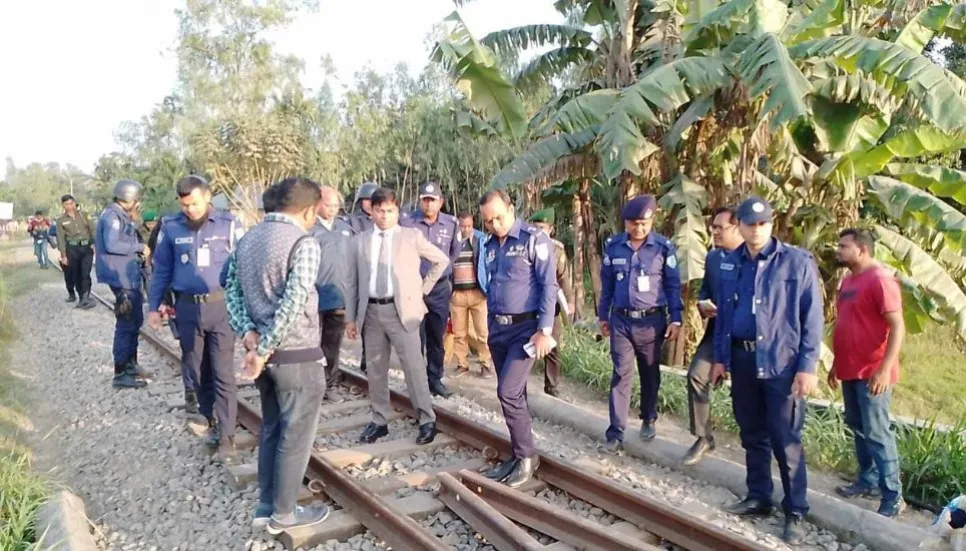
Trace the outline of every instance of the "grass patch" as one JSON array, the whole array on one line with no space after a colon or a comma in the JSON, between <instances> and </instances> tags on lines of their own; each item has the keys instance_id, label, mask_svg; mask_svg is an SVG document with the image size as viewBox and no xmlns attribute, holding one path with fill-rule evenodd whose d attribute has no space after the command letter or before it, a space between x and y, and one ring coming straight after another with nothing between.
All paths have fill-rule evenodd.
<instances>
[{"instance_id":1,"label":"grass patch","mask_svg":"<svg viewBox=\"0 0 966 551\"><path fill-rule=\"evenodd\" d=\"M30 422L26 415L25 393L20 377L10 371L9 360L9 344L19 336L9 306L9 299L28 291L43 281L54 280L56 271L41 272L34 264L14 264L3 262L0 266L0 405L0 492L0 550L18 550L31 548L36 538L33 525L34 515L48 494L48 489L44 481L33 474L30 468L31 453L24 443L24 431L31 429Z\"/></svg>"},{"instance_id":2,"label":"grass patch","mask_svg":"<svg viewBox=\"0 0 966 551\"><path fill-rule=\"evenodd\" d=\"M939 508L964 490L961 481L966 481L966 438L961 434L966 428L966 416L960 416L953 431L941 432L928 425L924 428L897 428L897 436L905 496L915 502ZM837 409L810 408L803 433L803 440L809 463L819 468L852 476L856 469L853 442L842 415ZM589 330L569 326L566 330L561 351L562 369L569 377L582 382L606 396L609 391L612 369L608 341L596 342ZM659 410L683 420L688 418L688 407L686 381L683 377L664 375L659 396ZM737 433L728 388L723 386L714 391L711 414L716 429ZM631 406L639 408L639 380L634 376ZM921 377L909 375L907 369L906 382ZM915 358L911 354L907 362Z\"/></svg>"},{"instance_id":3,"label":"grass patch","mask_svg":"<svg viewBox=\"0 0 966 551\"><path fill-rule=\"evenodd\" d=\"M903 348L901 360L902 371L900 381L895 390L893 400L893 411L899 414L922 419L934 419L944 423L955 424L966 404L966 382L962 370L965 351L953 328L932 323L922 334L908 335Z\"/></svg>"}]
</instances>

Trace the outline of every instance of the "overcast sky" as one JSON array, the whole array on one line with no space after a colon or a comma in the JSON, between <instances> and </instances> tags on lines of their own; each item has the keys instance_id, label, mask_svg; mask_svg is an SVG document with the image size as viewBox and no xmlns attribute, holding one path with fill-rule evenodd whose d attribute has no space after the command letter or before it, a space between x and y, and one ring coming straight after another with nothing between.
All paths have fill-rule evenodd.
<instances>
[{"instance_id":1,"label":"overcast sky","mask_svg":"<svg viewBox=\"0 0 966 551\"><path fill-rule=\"evenodd\" d=\"M114 133L123 121L139 119L174 88L176 65L172 50L176 36L175 9L183 4L181 0L0 0L0 160L10 156L19 167L37 161L71 163L90 171L100 155L116 149ZM353 73L368 64L380 72L390 71L398 62L406 62L415 73L427 63L426 34L455 8L450 0L320 0L318 13L302 15L276 42L281 51L299 55L305 62L304 85L315 89L321 84L320 58L327 53L333 57L340 78L350 82ZM551 0L475 0L459 10L476 36L495 30L530 23L558 22L561 18L552 8Z\"/></svg>"}]
</instances>

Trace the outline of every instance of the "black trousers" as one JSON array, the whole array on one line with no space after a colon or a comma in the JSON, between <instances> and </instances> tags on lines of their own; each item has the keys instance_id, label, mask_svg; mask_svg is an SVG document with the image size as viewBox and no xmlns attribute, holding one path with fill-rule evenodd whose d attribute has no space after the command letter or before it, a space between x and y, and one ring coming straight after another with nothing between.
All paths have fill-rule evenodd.
<instances>
[{"instance_id":1,"label":"black trousers","mask_svg":"<svg viewBox=\"0 0 966 551\"><path fill-rule=\"evenodd\" d=\"M328 310L320 312L321 347L326 361L325 372L326 382L330 385L338 382L340 349L345 327L345 309L336 310Z\"/></svg>"},{"instance_id":2,"label":"black trousers","mask_svg":"<svg viewBox=\"0 0 966 551\"><path fill-rule=\"evenodd\" d=\"M428 310L421 324L420 331L421 342L425 359L427 363L427 377L431 387L440 384L444 374L444 350L443 341L450 312L449 308L452 294L452 286L447 278L438 282L430 293L423 298Z\"/></svg>"},{"instance_id":3,"label":"black trousers","mask_svg":"<svg viewBox=\"0 0 966 551\"><path fill-rule=\"evenodd\" d=\"M90 246L72 245L67 245L67 256L68 264L64 271L65 284L69 293L75 292L82 294L89 292L91 288L91 271L94 255L92 248Z\"/></svg>"}]
</instances>

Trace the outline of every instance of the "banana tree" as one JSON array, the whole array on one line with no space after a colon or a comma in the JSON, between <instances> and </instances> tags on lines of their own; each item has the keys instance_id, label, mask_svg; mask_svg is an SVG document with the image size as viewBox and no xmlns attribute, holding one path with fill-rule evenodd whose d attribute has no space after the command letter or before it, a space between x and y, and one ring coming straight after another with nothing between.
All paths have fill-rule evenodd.
<instances>
[{"instance_id":1,"label":"banana tree","mask_svg":"<svg viewBox=\"0 0 966 551\"><path fill-rule=\"evenodd\" d=\"M833 259L836 230L859 224L862 204L878 205L881 243L905 279L909 306L936 319L955 320L961 336L966 337L966 298L960 285L939 285L934 270L915 270L915 259L961 252L966 239L966 218L951 205L965 200L963 173L915 164L921 156L966 148L966 83L922 54L926 43L939 33L961 41L966 37L966 4L940 3L914 12L915 5L894 0L807 0L792 7L780 0L653 0L649 2L606 0L559 0L555 4L574 25L529 27L497 32L477 42L455 12L447 21L451 33L437 46L435 58L446 66L478 115L517 135L529 134L533 145L499 173L494 184L517 185L548 178L559 181L572 176L566 169L576 159L596 159L599 181L613 183L620 190L657 190L687 268L685 280L703 278L702 260L707 237L700 222L708 207L731 203L752 191L768 196L781 211L776 224L781 236L811 250L818 257L829 299L836 293L838 272ZM513 50L515 55L533 45L556 47L555 63L538 56L525 67L541 66L540 75L557 83L558 93L524 124L518 117L525 87L516 85L520 77L487 72L488 89L480 86L478 60L489 60L495 68L501 52ZM903 234L923 227L941 236L940 249L925 250ZM490 89L500 91L500 102L485 94ZM883 237L890 230L903 240Z\"/></svg>"}]
</instances>

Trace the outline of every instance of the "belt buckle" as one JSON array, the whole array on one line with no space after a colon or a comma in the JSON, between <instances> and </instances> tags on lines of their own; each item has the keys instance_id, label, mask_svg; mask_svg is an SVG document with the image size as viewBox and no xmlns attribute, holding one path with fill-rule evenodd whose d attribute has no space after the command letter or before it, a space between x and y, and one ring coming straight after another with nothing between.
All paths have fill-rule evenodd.
<instances>
[{"instance_id":1,"label":"belt buckle","mask_svg":"<svg viewBox=\"0 0 966 551\"><path fill-rule=\"evenodd\" d=\"M512 316L506 315L495 315L495 319L498 325L506 326L512 324Z\"/></svg>"},{"instance_id":2,"label":"belt buckle","mask_svg":"<svg viewBox=\"0 0 966 551\"><path fill-rule=\"evenodd\" d=\"M640 319L643 317L641 311L634 310L630 310L628 314L631 319Z\"/></svg>"},{"instance_id":3,"label":"belt buckle","mask_svg":"<svg viewBox=\"0 0 966 551\"><path fill-rule=\"evenodd\" d=\"M193 298L195 303L198 304L202 304L207 302L208 296L207 294L203 294L201 295L194 295Z\"/></svg>"},{"instance_id":4,"label":"belt buckle","mask_svg":"<svg viewBox=\"0 0 966 551\"><path fill-rule=\"evenodd\" d=\"M743 343L745 351L750 352L756 351L756 343L753 341L743 341Z\"/></svg>"}]
</instances>

